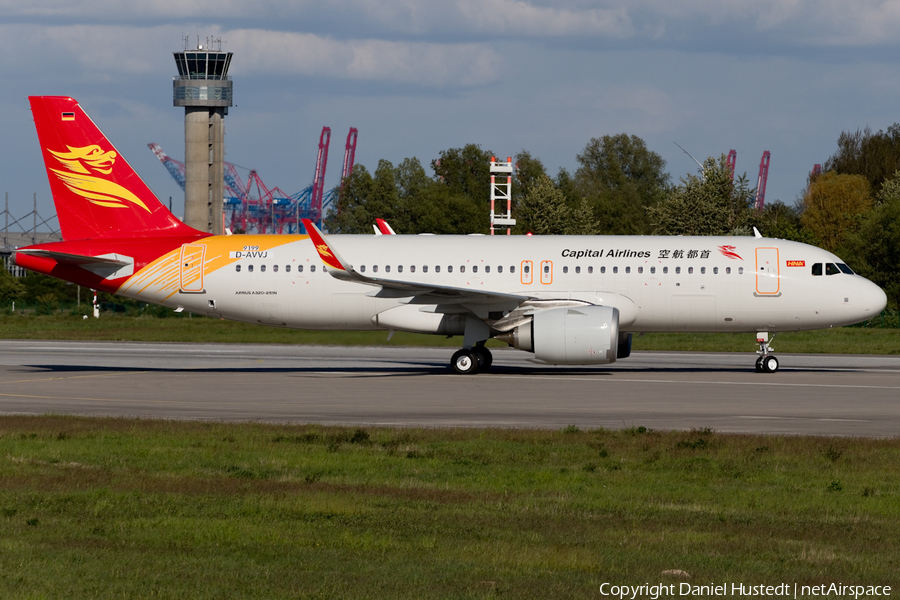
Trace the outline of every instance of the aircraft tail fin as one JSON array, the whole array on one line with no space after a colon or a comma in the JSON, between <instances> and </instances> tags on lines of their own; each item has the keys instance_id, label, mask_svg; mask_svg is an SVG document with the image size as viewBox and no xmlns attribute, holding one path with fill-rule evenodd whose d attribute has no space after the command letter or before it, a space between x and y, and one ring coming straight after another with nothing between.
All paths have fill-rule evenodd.
<instances>
[{"instance_id":1,"label":"aircraft tail fin","mask_svg":"<svg viewBox=\"0 0 900 600\"><path fill-rule=\"evenodd\" d=\"M163 205L72 97L29 97L29 99L64 241L91 239L100 237L119 238L158 236L196 236L202 233L182 223Z\"/></svg>"}]
</instances>

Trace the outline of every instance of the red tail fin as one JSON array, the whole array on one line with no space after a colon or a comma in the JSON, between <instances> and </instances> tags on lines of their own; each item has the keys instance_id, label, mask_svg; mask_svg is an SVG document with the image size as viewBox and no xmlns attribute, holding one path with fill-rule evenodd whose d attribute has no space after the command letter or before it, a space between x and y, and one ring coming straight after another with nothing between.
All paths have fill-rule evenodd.
<instances>
[{"instance_id":1,"label":"red tail fin","mask_svg":"<svg viewBox=\"0 0 900 600\"><path fill-rule=\"evenodd\" d=\"M67 241L107 237L121 238L155 236L196 235L200 233L180 221L164 206L107 139L74 99L66 97L29 97L63 239Z\"/></svg>"}]
</instances>

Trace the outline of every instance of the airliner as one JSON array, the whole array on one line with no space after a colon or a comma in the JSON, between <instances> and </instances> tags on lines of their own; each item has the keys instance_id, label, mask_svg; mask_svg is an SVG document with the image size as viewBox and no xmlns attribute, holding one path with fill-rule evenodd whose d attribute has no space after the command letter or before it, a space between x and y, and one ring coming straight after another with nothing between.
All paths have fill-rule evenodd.
<instances>
[{"instance_id":1,"label":"airliner","mask_svg":"<svg viewBox=\"0 0 900 600\"><path fill-rule=\"evenodd\" d=\"M725 332L757 334L756 372L774 373L780 367L770 344L770 333L844 326L877 316L886 306L886 295L877 285L858 275L833 253L802 243L762 237L398 235L380 220L375 235L330 235L305 219L306 235L212 235L184 225L156 197L74 99L66 97L30 97L30 103L60 225L63 241L18 248L15 260L22 267L98 290L201 315L285 328L400 331L462 337L461 348L452 355L449 366L454 373L472 374L489 370L493 357L484 342L493 338L530 354L533 362L554 365L605 365L630 356L632 334L644 332Z\"/></svg>"}]
</instances>

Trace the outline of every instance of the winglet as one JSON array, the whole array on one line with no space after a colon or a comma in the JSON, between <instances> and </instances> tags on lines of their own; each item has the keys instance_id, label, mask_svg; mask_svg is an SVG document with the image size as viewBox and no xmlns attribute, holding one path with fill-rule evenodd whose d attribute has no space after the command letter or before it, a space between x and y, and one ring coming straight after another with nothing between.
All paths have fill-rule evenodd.
<instances>
[{"instance_id":1,"label":"winglet","mask_svg":"<svg viewBox=\"0 0 900 600\"><path fill-rule=\"evenodd\" d=\"M310 219L302 219L304 226L312 241L320 257L327 267L336 271L350 274L354 273L353 267L341 258L334 249L329 246L322 233Z\"/></svg>"}]
</instances>

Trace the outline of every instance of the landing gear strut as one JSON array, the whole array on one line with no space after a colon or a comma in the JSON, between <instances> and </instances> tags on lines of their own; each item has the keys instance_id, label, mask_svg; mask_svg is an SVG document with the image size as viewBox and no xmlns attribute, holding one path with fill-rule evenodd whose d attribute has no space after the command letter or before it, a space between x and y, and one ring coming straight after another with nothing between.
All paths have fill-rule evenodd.
<instances>
[{"instance_id":1,"label":"landing gear strut","mask_svg":"<svg viewBox=\"0 0 900 600\"><path fill-rule=\"evenodd\" d=\"M778 359L774 355L769 354L775 350L769 344L769 339L768 332L758 332L757 337L757 341L759 348L756 353L760 355L756 361L756 371L759 372L773 373L777 371L779 367ZM774 340L774 333L772 337Z\"/></svg>"}]
</instances>

